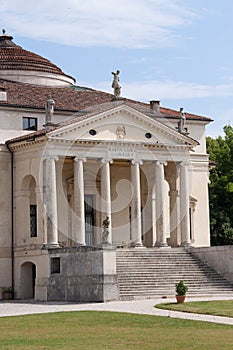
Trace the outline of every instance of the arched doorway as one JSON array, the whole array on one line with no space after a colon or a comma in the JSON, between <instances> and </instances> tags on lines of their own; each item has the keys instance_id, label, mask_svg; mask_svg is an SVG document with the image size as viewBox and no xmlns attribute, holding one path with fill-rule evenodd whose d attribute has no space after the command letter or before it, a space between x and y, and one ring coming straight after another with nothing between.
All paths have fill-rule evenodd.
<instances>
[{"instance_id":1,"label":"arched doorway","mask_svg":"<svg viewBox=\"0 0 233 350\"><path fill-rule=\"evenodd\" d=\"M21 299L30 299L34 298L35 294L35 290L36 270L36 265L30 262L27 262L21 265L21 284L20 288L21 292L20 295Z\"/></svg>"}]
</instances>

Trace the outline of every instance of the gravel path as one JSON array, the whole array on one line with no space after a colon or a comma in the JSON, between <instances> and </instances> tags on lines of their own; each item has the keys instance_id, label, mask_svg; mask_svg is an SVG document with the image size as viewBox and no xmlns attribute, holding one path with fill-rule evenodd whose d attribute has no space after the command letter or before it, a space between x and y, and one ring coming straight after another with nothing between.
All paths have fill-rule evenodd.
<instances>
[{"instance_id":1,"label":"gravel path","mask_svg":"<svg viewBox=\"0 0 233 350\"><path fill-rule=\"evenodd\" d=\"M205 315L187 313L156 309L154 305L164 302L175 302L175 298L171 299L151 299L127 301L117 301L102 303L94 303L84 304L80 303L52 302L36 302L31 300L29 301L8 301L0 302L0 317L21 315L43 313L70 311L82 311L86 310L97 311L102 311L125 312L131 313L152 315L186 319L204 321L224 324L233 325L233 318ZM222 297L220 296L212 298L187 298L187 301L212 300L233 300L233 295L226 297Z\"/></svg>"}]
</instances>

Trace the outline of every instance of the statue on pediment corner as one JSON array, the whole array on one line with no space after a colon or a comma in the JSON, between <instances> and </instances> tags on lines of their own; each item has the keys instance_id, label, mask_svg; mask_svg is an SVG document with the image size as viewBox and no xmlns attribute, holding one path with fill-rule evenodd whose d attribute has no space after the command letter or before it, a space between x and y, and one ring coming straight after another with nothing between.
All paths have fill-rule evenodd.
<instances>
[{"instance_id":1,"label":"statue on pediment corner","mask_svg":"<svg viewBox=\"0 0 233 350\"><path fill-rule=\"evenodd\" d=\"M180 118L178 122L178 125L177 129L180 133L184 134L188 134L188 131L186 127L185 128L186 120L186 115L184 111L183 112L183 108L180 108Z\"/></svg>"}]
</instances>

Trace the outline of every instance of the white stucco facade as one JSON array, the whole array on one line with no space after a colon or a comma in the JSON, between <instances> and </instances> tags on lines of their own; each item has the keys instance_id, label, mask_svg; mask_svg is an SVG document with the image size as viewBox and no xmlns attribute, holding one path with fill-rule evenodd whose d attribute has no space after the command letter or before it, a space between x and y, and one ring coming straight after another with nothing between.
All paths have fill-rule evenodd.
<instances>
[{"instance_id":1,"label":"white stucco facade","mask_svg":"<svg viewBox=\"0 0 233 350\"><path fill-rule=\"evenodd\" d=\"M0 101L0 204L0 288L13 286L16 299L34 297L40 300L50 300L54 298L53 281L51 275L58 267L56 258L60 259L59 252L63 252L64 270L73 258L65 254L78 247L80 251L76 252L78 261L86 259L92 268L92 275L106 274L115 280L116 268L112 248L123 247L132 247L132 249L186 246L205 247L210 246L208 192L209 162L205 144L205 127L211 119L194 116L186 119L185 132L178 131L179 112L174 116L163 110L152 110L150 106L100 93L98 105L91 90L77 89L70 98L71 90L68 85L74 83L74 79L62 74L43 73L3 70L0 74L4 95ZM68 90L63 93L65 101L59 101L54 91L55 111L52 116L52 123L46 123L45 105L49 86L57 88L67 85ZM116 298L115 283L107 282L104 288L107 300ZM23 130L23 118L36 119L37 130ZM23 102L19 102L22 89L32 83L30 100L25 94ZM97 252L99 267L93 263L94 250L104 248L103 253ZM90 100L88 108L78 108L86 99ZM76 93L78 102L70 107L71 101ZM47 91L39 90L34 90L37 84L45 87ZM84 274L79 271L81 279L85 285ZM7 85L6 79L11 80L11 85ZM72 295L70 301L79 297ZM46 96L42 105L41 101Z\"/></svg>"}]
</instances>

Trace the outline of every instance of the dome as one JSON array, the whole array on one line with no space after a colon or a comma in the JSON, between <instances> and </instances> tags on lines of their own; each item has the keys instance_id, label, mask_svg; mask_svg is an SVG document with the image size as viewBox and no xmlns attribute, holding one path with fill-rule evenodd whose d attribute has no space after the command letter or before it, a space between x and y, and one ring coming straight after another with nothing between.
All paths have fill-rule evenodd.
<instances>
[{"instance_id":1,"label":"dome","mask_svg":"<svg viewBox=\"0 0 233 350\"><path fill-rule=\"evenodd\" d=\"M0 78L10 80L30 83L42 85L72 85L75 83L75 79L67 75L58 67L50 61L43 57L32 52L28 51L17 45L13 41L13 37L6 34L5 29L0 36Z\"/></svg>"}]
</instances>

